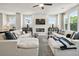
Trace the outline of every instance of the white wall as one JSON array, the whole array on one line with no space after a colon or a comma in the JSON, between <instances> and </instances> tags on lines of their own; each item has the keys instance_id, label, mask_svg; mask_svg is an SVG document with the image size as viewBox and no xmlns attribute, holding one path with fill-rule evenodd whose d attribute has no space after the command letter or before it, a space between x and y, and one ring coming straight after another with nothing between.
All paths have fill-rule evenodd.
<instances>
[{"instance_id":1,"label":"white wall","mask_svg":"<svg viewBox=\"0 0 79 59\"><path fill-rule=\"evenodd\" d=\"M3 13L3 25L7 25L7 18L6 13Z\"/></svg>"},{"instance_id":2,"label":"white wall","mask_svg":"<svg viewBox=\"0 0 79 59\"><path fill-rule=\"evenodd\" d=\"M0 13L0 25L4 24L1 22L3 22L2 17L2 13Z\"/></svg>"},{"instance_id":3,"label":"white wall","mask_svg":"<svg viewBox=\"0 0 79 59\"><path fill-rule=\"evenodd\" d=\"M65 30L64 29L64 13L62 13L61 18L61 29Z\"/></svg>"},{"instance_id":4,"label":"white wall","mask_svg":"<svg viewBox=\"0 0 79 59\"><path fill-rule=\"evenodd\" d=\"M79 6L77 12L78 10L78 18L77 27L77 31L79 31Z\"/></svg>"},{"instance_id":5,"label":"white wall","mask_svg":"<svg viewBox=\"0 0 79 59\"><path fill-rule=\"evenodd\" d=\"M3 22L2 17L2 13L0 13L0 32L2 27Z\"/></svg>"},{"instance_id":6,"label":"white wall","mask_svg":"<svg viewBox=\"0 0 79 59\"><path fill-rule=\"evenodd\" d=\"M20 13L16 13L16 28L19 29L21 28L21 14Z\"/></svg>"},{"instance_id":7,"label":"white wall","mask_svg":"<svg viewBox=\"0 0 79 59\"><path fill-rule=\"evenodd\" d=\"M45 15L39 14L35 14L37 15L33 15L33 23L32 24L33 28L33 32L36 33L41 34L49 32L48 31L48 24L47 19L47 15L43 14ZM35 19L41 19L41 18L45 19L45 25L36 25ZM45 30L45 32L36 32L36 28L44 28Z\"/></svg>"},{"instance_id":8,"label":"white wall","mask_svg":"<svg viewBox=\"0 0 79 59\"><path fill-rule=\"evenodd\" d=\"M58 14L58 21L57 26L60 27L61 18L61 14Z\"/></svg>"}]
</instances>

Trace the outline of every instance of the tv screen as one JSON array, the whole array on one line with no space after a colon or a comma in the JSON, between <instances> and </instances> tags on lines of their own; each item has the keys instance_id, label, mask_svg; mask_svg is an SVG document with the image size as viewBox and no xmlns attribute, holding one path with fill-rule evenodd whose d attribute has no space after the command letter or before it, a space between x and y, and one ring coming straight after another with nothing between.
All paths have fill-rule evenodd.
<instances>
[{"instance_id":1,"label":"tv screen","mask_svg":"<svg viewBox=\"0 0 79 59\"><path fill-rule=\"evenodd\" d=\"M45 19L36 19L36 24L39 25L45 25Z\"/></svg>"}]
</instances>

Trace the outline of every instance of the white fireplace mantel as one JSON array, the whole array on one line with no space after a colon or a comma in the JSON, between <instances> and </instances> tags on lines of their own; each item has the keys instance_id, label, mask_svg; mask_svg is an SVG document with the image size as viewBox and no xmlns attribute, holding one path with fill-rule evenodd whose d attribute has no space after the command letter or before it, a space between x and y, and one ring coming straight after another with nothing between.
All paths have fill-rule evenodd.
<instances>
[{"instance_id":1,"label":"white fireplace mantel","mask_svg":"<svg viewBox=\"0 0 79 59\"><path fill-rule=\"evenodd\" d=\"M33 28L33 33L43 34L47 34L48 32L48 28L47 24L48 26L47 20L47 16L45 15L36 15L34 16L33 17L33 26L32 24ZM43 19L41 18L45 19L45 25L36 25L36 19ZM36 28L44 28L46 30L43 32L36 32Z\"/></svg>"}]
</instances>

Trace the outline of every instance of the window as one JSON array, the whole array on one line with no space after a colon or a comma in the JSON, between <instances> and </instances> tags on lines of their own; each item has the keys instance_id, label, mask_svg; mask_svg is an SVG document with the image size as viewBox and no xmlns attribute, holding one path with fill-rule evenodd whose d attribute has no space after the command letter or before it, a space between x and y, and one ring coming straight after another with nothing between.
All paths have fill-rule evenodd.
<instances>
[{"instance_id":1,"label":"window","mask_svg":"<svg viewBox=\"0 0 79 59\"><path fill-rule=\"evenodd\" d=\"M16 26L16 16L14 15L7 15L7 24L14 26Z\"/></svg>"},{"instance_id":2,"label":"window","mask_svg":"<svg viewBox=\"0 0 79 59\"><path fill-rule=\"evenodd\" d=\"M77 19L78 21L77 11L73 11L75 12L70 13L69 17L70 15L70 30L75 31L77 31Z\"/></svg>"},{"instance_id":3,"label":"window","mask_svg":"<svg viewBox=\"0 0 79 59\"><path fill-rule=\"evenodd\" d=\"M65 25L64 29L67 30L68 24L68 18L66 13L64 16L64 27Z\"/></svg>"},{"instance_id":4,"label":"window","mask_svg":"<svg viewBox=\"0 0 79 59\"><path fill-rule=\"evenodd\" d=\"M51 24L57 25L56 24L56 16L49 16L48 19L48 24L52 25Z\"/></svg>"},{"instance_id":5,"label":"window","mask_svg":"<svg viewBox=\"0 0 79 59\"><path fill-rule=\"evenodd\" d=\"M27 24L31 25L32 23L32 16L24 15L23 16L23 25L26 26Z\"/></svg>"}]
</instances>

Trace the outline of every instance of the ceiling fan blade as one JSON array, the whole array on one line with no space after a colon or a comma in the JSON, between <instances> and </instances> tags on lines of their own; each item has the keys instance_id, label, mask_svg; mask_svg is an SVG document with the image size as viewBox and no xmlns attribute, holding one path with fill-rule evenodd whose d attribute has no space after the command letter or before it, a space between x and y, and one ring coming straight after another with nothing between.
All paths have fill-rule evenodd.
<instances>
[{"instance_id":1,"label":"ceiling fan blade","mask_svg":"<svg viewBox=\"0 0 79 59\"><path fill-rule=\"evenodd\" d=\"M34 5L36 6L32 6L35 7L40 6L38 5Z\"/></svg>"},{"instance_id":2,"label":"ceiling fan blade","mask_svg":"<svg viewBox=\"0 0 79 59\"><path fill-rule=\"evenodd\" d=\"M44 3L44 5L52 6L52 3Z\"/></svg>"}]
</instances>

